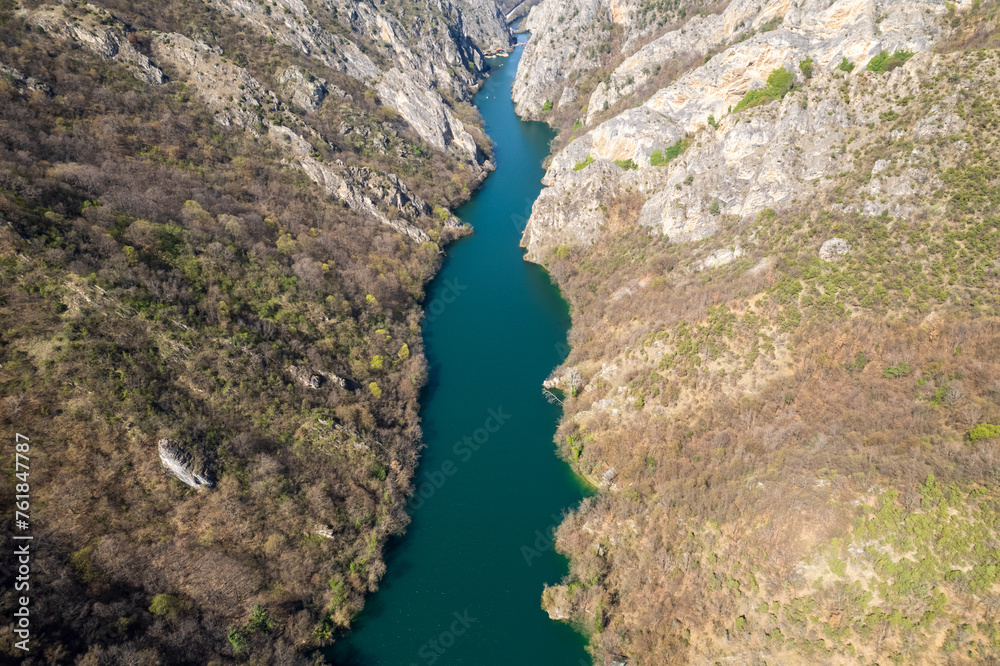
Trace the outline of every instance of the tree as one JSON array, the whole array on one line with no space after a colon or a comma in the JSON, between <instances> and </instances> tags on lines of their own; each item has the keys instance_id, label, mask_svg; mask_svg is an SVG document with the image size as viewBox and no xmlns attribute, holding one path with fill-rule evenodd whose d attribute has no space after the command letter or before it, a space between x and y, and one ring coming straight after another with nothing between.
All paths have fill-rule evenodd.
<instances>
[{"instance_id":1,"label":"tree","mask_svg":"<svg viewBox=\"0 0 1000 666\"><path fill-rule=\"evenodd\" d=\"M571 397L576 397L581 389L584 381L583 376L577 368L571 368L566 374L564 380L568 389L568 391Z\"/></svg>"},{"instance_id":2,"label":"tree","mask_svg":"<svg viewBox=\"0 0 1000 666\"><path fill-rule=\"evenodd\" d=\"M811 57L806 59L799 64L799 68L803 75L807 79L811 79L813 75L813 66L814 62Z\"/></svg>"},{"instance_id":3,"label":"tree","mask_svg":"<svg viewBox=\"0 0 1000 666\"><path fill-rule=\"evenodd\" d=\"M170 594L163 593L155 595L149 608L149 611L155 615L161 616L173 613L177 613L183 609L183 602L178 598Z\"/></svg>"}]
</instances>

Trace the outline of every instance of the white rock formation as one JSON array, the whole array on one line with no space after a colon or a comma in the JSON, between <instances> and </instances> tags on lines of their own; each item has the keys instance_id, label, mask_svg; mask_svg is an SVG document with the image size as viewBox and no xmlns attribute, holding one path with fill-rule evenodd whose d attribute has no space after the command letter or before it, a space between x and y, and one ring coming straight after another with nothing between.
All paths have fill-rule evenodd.
<instances>
[{"instance_id":1,"label":"white rock formation","mask_svg":"<svg viewBox=\"0 0 1000 666\"><path fill-rule=\"evenodd\" d=\"M834 261L850 253L851 249L848 241L842 238L831 238L823 243L819 251L820 258L826 261Z\"/></svg>"},{"instance_id":2,"label":"white rock formation","mask_svg":"<svg viewBox=\"0 0 1000 666\"><path fill-rule=\"evenodd\" d=\"M170 443L166 438L158 441L158 449L161 462L164 467L177 478L187 485L199 490L211 488L214 484L209 475L203 471L195 471L192 458L179 447Z\"/></svg>"},{"instance_id":3,"label":"white rock formation","mask_svg":"<svg viewBox=\"0 0 1000 666\"><path fill-rule=\"evenodd\" d=\"M97 10L102 16L90 12L78 20L72 20L55 8L21 13L35 26L72 42L78 43L102 57L125 63L137 78L149 84L161 84L164 79L162 71L154 65L128 41L125 24L114 19L104 10Z\"/></svg>"},{"instance_id":4,"label":"white rock formation","mask_svg":"<svg viewBox=\"0 0 1000 666\"><path fill-rule=\"evenodd\" d=\"M293 104L305 110L316 110L327 96L327 81L321 78L317 78L295 66L291 66L282 71L278 78L280 84L289 94Z\"/></svg>"},{"instance_id":5,"label":"white rock formation","mask_svg":"<svg viewBox=\"0 0 1000 666\"><path fill-rule=\"evenodd\" d=\"M474 158L478 150L473 138L447 106L440 103L440 95L428 88L417 84L419 78L411 73L405 74L396 67L383 74L376 86L379 95L383 102L396 109L427 143L440 150L445 150L447 146L454 145L468 156Z\"/></svg>"},{"instance_id":6,"label":"white rock formation","mask_svg":"<svg viewBox=\"0 0 1000 666\"><path fill-rule=\"evenodd\" d=\"M784 20L777 29L757 34L726 49L656 93L639 107L626 109L577 138L553 158L543 182L550 187L537 199L522 240L530 260L539 261L557 245L592 243L603 223L599 204L626 191L637 191L646 199L637 222L679 241L703 238L716 232L720 212L750 221L763 209L791 203L796 197L807 196L822 179L849 167L851 157L845 150L848 139L870 123L878 123L890 92L901 97L912 83L908 72L936 62L927 52L941 32L940 19L946 13L945 0L834 0L770 1L757 10L744 0L734 0L722 15L689 21L695 28L666 34L623 63L626 71L653 66L653 54L677 55L688 43L696 50L715 39L706 33L733 34L783 15ZM875 170L869 187L875 196L866 202L864 214L878 215L889 207L881 201L888 190L896 198L926 190L930 185L918 170L888 176ZM735 113L730 112L749 90L763 86L770 73L781 66L793 72L798 89L779 102ZM906 65L886 74L865 72L866 61L881 51L907 50L918 53ZM600 188L578 186L585 173L603 162L632 159L639 171L602 171ZM651 152L670 145L686 134L694 145L666 166L651 167ZM913 128L914 133L961 132L962 120L944 113ZM814 78L807 82L797 66L808 57L814 60ZM850 75L836 68L844 56L858 64ZM544 0L540 8L568 0ZM573 169L590 159L592 163L580 172ZM714 116L718 127L708 125L709 115ZM569 211L583 211L579 219Z\"/></svg>"}]
</instances>

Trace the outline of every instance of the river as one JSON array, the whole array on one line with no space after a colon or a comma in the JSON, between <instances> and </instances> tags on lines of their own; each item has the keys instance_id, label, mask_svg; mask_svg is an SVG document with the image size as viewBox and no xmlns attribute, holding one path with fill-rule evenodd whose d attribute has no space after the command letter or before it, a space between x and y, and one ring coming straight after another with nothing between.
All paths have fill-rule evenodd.
<instances>
[{"instance_id":1,"label":"river","mask_svg":"<svg viewBox=\"0 0 1000 666\"><path fill-rule=\"evenodd\" d=\"M541 382L564 358L569 308L542 268L524 261L518 242L531 205L541 189L542 166L553 132L544 124L519 121L514 112L510 89L523 47L509 58L492 58L493 70L475 100L496 147L497 170L456 214L474 227L475 233L451 245L441 271L429 285L423 334L430 368L428 383L422 395L422 422L425 444L416 481L421 492L411 503L412 521L405 536L388 545L387 572L378 592L370 596L351 633L335 645L329 653L335 664L365 666L451 665L508 666L512 664L566 666L589 664L583 637L565 624L550 620L539 604L544 583L558 583L567 571L567 562L553 550L551 536L563 510L575 506L589 491L556 454L553 437L560 409L542 399Z\"/></svg>"}]
</instances>

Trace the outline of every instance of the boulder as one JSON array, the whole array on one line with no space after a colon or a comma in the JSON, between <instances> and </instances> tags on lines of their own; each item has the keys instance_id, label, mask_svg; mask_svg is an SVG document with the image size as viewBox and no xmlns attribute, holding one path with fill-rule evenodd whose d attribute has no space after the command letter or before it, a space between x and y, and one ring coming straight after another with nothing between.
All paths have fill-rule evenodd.
<instances>
[{"instance_id":1,"label":"boulder","mask_svg":"<svg viewBox=\"0 0 1000 666\"><path fill-rule=\"evenodd\" d=\"M296 66L291 66L282 71L278 78L280 85L289 96L292 103L303 109L313 111L317 109L328 94L327 83L325 79L315 77Z\"/></svg>"},{"instance_id":2,"label":"boulder","mask_svg":"<svg viewBox=\"0 0 1000 666\"><path fill-rule=\"evenodd\" d=\"M850 253L851 249L849 244L845 239L836 237L827 240L822 245L819 251L820 258L826 261L835 261L844 256Z\"/></svg>"},{"instance_id":3,"label":"boulder","mask_svg":"<svg viewBox=\"0 0 1000 666\"><path fill-rule=\"evenodd\" d=\"M178 446L170 443L168 439L161 439L158 443L159 456L164 467L181 481L187 485L199 490L213 487L214 483L209 473L203 470L199 471L195 469L193 457Z\"/></svg>"}]
</instances>

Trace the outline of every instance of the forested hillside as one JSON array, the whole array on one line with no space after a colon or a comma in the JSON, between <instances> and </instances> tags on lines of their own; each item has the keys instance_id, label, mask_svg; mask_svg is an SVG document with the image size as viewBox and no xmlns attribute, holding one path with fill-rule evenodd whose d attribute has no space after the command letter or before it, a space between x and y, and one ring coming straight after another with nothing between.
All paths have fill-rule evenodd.
<instances>
[{"instance_id":1,"label":"forested hillside","mask_svg":"<svg viewBox=\"0 0 1000 666\"><path fill-rule=\"evenodd\" d=\"M838 0L832 3L593 3L545 0L527 21L535 26L514 95L524 113L550 120L561 132L523 241L530 260L545 264L573 305L572 353L549 381L567 395L557 442L572 465L601 489L558 528L557 547L571 557L571 576L542 595L546 611L587 631L597 663L990 664L1000 659L1000 301L1000 170L996 149L1000 131L998 8L996 2L905 3ZM574 65L553 77L544 67L553 57ZM585 15L598 17L582 25L539 17ZM605 42L586 26L605 26Z\"/></svg>"},{"instance_id":2,"label":"forested hillside","mask_svg":"<svg viewBox=\"0 0 1000 666\"><path fill-rule=\"evenodd\" d=\"M383 543L409 522L404 509L420 441L416 398L426 376L419 325L423 286L439 266L442 244L466 231L448 211L466 198L488 171L491 146L469 101L485 70L481 49L506 47L511 38L494 3L452 5L446 2L348 3L108 2L3 3L0 26L0 413L6 431L31 437L31 531L35 538L31 615L35 649L21 663L309 663L311 648L335 639L383 576ZM4 457L3 504L14 506L14 454ZM163 455L178 471L206 482L198 489L182 483L160 460ZM1 652L19 656L9 624L0 633ZM1 605L9 617L16 603L13 586L5 584Z\"/></svg>"}]
</instances>

